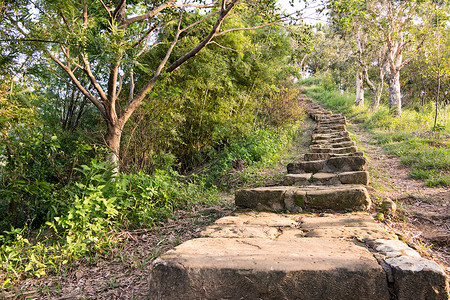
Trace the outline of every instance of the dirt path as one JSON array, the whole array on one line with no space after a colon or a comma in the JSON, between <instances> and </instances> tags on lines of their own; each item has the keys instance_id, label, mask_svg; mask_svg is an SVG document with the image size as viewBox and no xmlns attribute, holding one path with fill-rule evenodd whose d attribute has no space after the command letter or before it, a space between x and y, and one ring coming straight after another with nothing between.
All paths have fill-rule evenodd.
<instances>
[{"instance_id":1,"label":"dirt path","mask_svg":"<svg viewBox=\"0 0 450 300\"><path fill-rule=\"evenodd\" d=\"M441 264L445 266L448 274L450 273L450 188L436 187L432 188L425 186L423 181L409 178L410 167L400 164L400 159L394 155L387 155L380 146L376 145L376 141L360 127L353 124L349 128L357 137L360 147L365 153L369 160L369 169L372 179L370 192L373 200L389 198L397 202L399 209L399 217L385 220L384 224L388 229L392 230L407 240L410 245L423 254L433 257Z\"/></svg>"}]
</instances>

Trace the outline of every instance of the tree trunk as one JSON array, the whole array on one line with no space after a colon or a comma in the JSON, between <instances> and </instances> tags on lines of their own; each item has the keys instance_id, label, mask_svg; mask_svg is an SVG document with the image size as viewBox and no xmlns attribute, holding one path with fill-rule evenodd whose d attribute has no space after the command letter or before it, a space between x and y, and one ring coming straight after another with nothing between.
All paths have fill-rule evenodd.
<instances>
[{"instance_id":1,"label":"tree trunk","mask_svg":"<svg viewBox=\"0 0 450 300\"><path fill-rule=\"evenodd\" d=\"M389 88L390 104L390 108L392 109L396 109L396 116L400 118L402 114L402 105L401 96L400 75L400 71L390 73L388 77L389 81Z\"/></svg>"},{"instance_id":2,"label":"tree trunk","mask_svg":"<svg viewBox=\"0 0 450 300\"><path fill-rule=\"evenodd\" d=\"M363 76L362 72L357 72L356 83L356 92L355 105L358 106L364 106L364 91L363 80Z\"/></svg>"},{"instance_id":3,"label":"tree trunk","mask_svg":"<svg viewBox=\"0 0 450 300\"><path fill-rule=\"evenodd\" d=\"M119 159L120 149L120 144L122 132L122 127L118 124L111 124L111 122L107 122L107 129L105 137L106 144L110 151L107 157L107 161L111 162L113 165L113 171L116 176L119 172L120 163Z\"/></svg>"},{"instance_id":4,"label":"tree trunk","mask_svg":"<svg viewBox=\"0 0 450 300\"><path fill-rule=\"evenodd\" d=\"M377 111L378 110L381 97L383 89L383 82L379 82L376 87L372 92L373 92L371 101L369 106L369 110L373 111Z\"/></svg>"}]
</instances>

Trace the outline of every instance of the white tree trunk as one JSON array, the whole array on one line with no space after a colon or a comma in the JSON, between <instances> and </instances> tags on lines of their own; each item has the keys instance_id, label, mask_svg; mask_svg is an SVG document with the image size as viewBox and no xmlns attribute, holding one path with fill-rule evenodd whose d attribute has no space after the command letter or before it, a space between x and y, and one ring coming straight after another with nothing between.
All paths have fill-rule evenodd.
<instances>
[{"instance_id":1,"label":"white tree trunk","mask_svg":"<svg viewBox=\"0 0 450 300\"><path fill-rule=\"evenodd\" d=\"M398 71L394 73L390 73L388 77L389 81L389 87L390 107L391 109L395 109L397 117L401 117L402 113L402 103L401 96L400 75L400 71Z\"/></svg>"},{"instance_id":2,"label":"white tree trunk","mask_svg":"<svg viewBox=\"0 0 450 300\"><path fill-rule=\"evenodd\" d=\"M364 106L364 91L363 80L363 76L362 72L357 72L356 83L356 92L355 105L358 106Z\"/></svg>"}]
</instances>

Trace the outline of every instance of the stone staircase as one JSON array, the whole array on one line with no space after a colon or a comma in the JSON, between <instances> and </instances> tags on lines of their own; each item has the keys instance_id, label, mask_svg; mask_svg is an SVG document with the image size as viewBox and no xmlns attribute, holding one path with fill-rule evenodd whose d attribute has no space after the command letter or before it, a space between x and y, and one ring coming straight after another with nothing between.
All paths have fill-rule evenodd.
<instances>
[{"instance_id":1,"label":"stone staircase","mask_svg":"<svg viewBox=\"0 0 450 300\"><path fill-rule=\"evenodd\" d=\"M305 154L303 161L288 164L283 186L265 187L236 191L235 202L238 207L248 209L220 219L203 231L198 238L186 242L158 258L152 266L151 291L149 299L301 299L307 300L340 299L396 299L400 300L425 299L448 299L448 280L438 263L420 257L418 253L389 233L380 228L371 216L363 211L370 209L371 201L365 186L369 183L366 160L349 137L345 117L323 109L310 100L303 99L307 113L318 123L312 138L309 154Z\"/></svg>"}]
</instances>

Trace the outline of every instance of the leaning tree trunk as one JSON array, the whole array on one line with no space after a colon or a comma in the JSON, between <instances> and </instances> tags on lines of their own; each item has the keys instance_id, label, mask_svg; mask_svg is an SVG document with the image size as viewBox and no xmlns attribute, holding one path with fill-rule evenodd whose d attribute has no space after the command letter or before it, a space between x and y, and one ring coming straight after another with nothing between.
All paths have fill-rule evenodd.
<instances>
[{"instance_id":1,"label":"leaning tree trunk","mask_svg":"<svg viewBox=\"0 0 450 300\"><path fill-rule=\"evenodd\" d=\"M363 80L363 76L362 72L357 72L356 83L356 92L355 105L358 106L364 106L364 91Z\"/></svg>"},{"instance_id":2,"label":"leaning tree trunk","mask_svg":"<svg viewBox=\"0 0 450 300\"><path fill-rule=\"evenodd\" d=\"M402 113L401 89L400 82L400 71L396 71L398 72L393 72L388 76L389 82L390 109L395 109L397 117L401 117Z\"/></svg>"}]
</instances>

